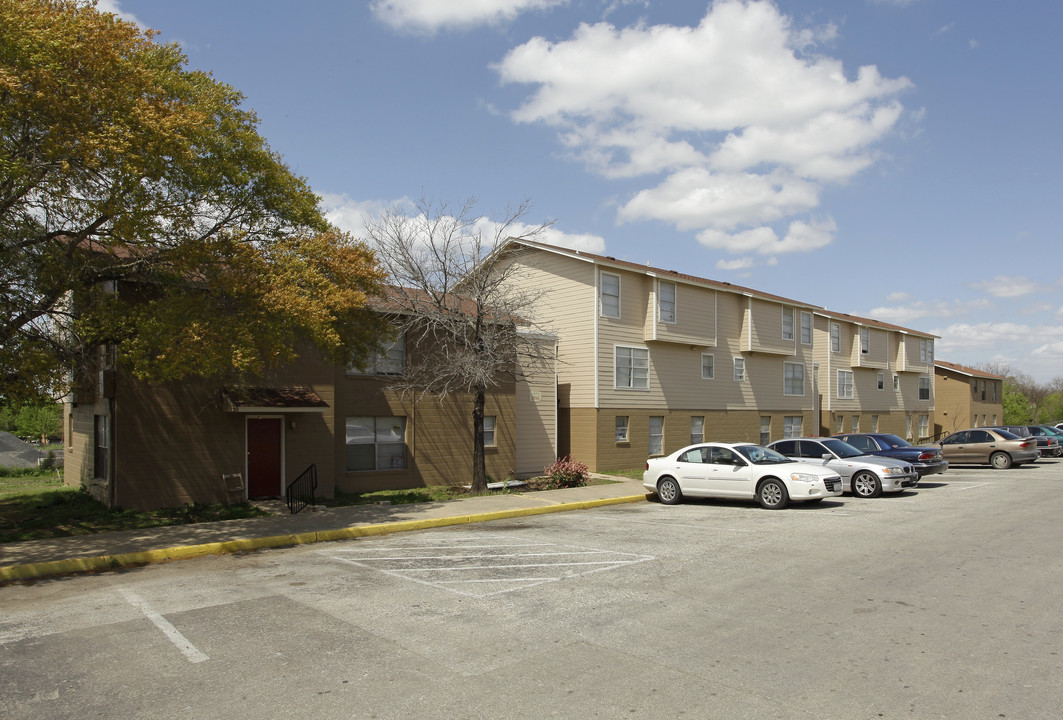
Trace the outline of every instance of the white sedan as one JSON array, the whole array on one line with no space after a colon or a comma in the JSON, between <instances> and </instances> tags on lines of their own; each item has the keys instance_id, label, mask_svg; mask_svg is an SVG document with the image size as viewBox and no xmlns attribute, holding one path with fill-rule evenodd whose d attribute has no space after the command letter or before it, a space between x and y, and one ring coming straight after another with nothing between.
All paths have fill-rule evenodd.
<instances>
[{"instance_id":1,"label":"white sedan","mask_svg":"<svg viewBox=\"0 0 1063 720\"><path fill-rule=\"evenodd\" d=\"M748 443L703 443L683 448L667 456L648 459L643 477L643 485L649 491L656 494L662 503L671 505L680 502L684 496L753 499L757 499L762 507L770 509L784 508L790 501L819 501L826 497L842 495L842 482L839 474L823 466L794 461L768 448Z\"/></svg>"}]
</instances>

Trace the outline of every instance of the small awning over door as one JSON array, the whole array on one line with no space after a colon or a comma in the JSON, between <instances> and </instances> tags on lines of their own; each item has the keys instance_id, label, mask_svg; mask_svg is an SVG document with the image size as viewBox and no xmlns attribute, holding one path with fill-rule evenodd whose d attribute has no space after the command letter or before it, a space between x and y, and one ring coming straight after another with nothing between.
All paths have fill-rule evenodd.
<instances>
[{"instance_id":1,"label":"small awning over door","mask_svg":"<svg viewBox=\"0 0 1063 720\"><path fill-rule=\"evenodd\" d=\"M223 393L226 412L263 414L263 413L291 412L323 413L329 406L314 390L302 387L268 388L258 387L242 387L238 388L224 388Z\"/></svg>"}]
</instances>

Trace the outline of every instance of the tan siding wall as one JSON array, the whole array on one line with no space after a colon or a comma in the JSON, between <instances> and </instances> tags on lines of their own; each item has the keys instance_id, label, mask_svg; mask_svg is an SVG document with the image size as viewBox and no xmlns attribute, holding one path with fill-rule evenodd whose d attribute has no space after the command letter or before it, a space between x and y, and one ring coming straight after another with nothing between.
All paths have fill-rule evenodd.
<instances>
[{"instance_id":1,"label":"tan siding wall","mask_svg":"<svg viewBox=\"0 0 1063 720\"><path fill-rule=\"evenodd\" d=\"M599 470L599 449L595 442L598 417L598 410L591 408L572 408L570 412L570 454L573 459L587 464L591 472Z\"/></svg>"},{"instance_id":2,"label":"tan siding wall","mask_svg":"<svg viewBox=\"0 0 1063 720\"><path fill-rule=\"evenodd\" d=\"M950 433L955 431L988 424L998 424L1003 423L1002 395L1001 380L985 379L986 387L986 401L981 400L980 384L977 392L972 389L972 384L983 380L937 367L935 374L935 418L943 433ZM995 385L997 402L991 401L993 384ZM986 423L981 422L984 414Z\"/></svg>"},{"instance_id":3,"label":"tan siding wall","mask_svg":"<svg viewBox=\"0 0 1063 720\"><path fill-rule=\"evenodd\" d=\"M676 293L676 323L656 322L657 314L654 307L646 314L649 328L644 339L712 347L716 342L716 292L711 290L691 285L677 284Z\"/></svg>"},{"instance_id":4,"label":"tan siding wall","mask_svg":"<svg viewBox=\"0 0 1063 720\"><path fill-rule=\"evenodd\" d=\"M758 299L751 299L749 303L750 311L747 316L749 327L743 328L742 336L751 338L749 347L755 352L763 352L790 355L794 353L798 344L800 329L799 310L792 306L786 306L793 312L794 324L794 338L786 340L782 336L782 304Z\"/></svg>"},{"instance_id":5,"label":"tan siding wall","mask_svg":"<svg viewBox=\"0 0 1063 720\"><path fill-rule=\"evenodd\" d=\"M515 394L516 430L516 470L518 478L529 477L541 474L544 467L557 458L557 390L553 363L548 366L523 368L528 377L517 381ZM543 340L543 347L551 347L554 341Z\"/></svg>"}]
</instances>

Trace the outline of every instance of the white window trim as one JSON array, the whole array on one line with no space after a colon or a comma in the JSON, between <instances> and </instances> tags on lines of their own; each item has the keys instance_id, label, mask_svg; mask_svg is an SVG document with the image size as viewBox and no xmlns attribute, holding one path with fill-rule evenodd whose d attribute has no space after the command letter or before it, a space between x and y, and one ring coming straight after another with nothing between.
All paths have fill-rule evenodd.
<instances>
[{"instance_id":1,"label":"white window trim","mask_svg":"<svg viewBox=\"0 0 1063 720\"><path fill-rule=\"evenodd\" d=\"M870 354L870 349L871 345L870 340L870 329L866 327L859 327L860 350L861 354Z\"/></svg>"},{"instance_id":2,"label":"white window trim","mask_svg":"<svg viewBox=\"0 0 1063 720\"><path fill-rule=\"evenodd\" d=\"M615 416L614 423L614 435L616 443L628 443L630 440L630 416ZM624 418L624 434L622 438L616 436L616 430L617 430L620 418Z\"/></svg>"},{"instance_id":3,"label":"white window trim","mask_svg":"<svg viewBox=\"0 0 1063 720\"><path fill-rule=\"evenodd\" d=\"M632 345L622 345L618 344L613 346L613 377L615 390L639 392L648 392L650 389L650 353L649 348ZM617 385L617 350L621 349L645 351L646 355L646 387L626 386L621 386ZM634 382L634 371L632 371L632 382Z\"/></svg>"},{"instance_id":4,"label":"white window trim","mask_svg":"<svg viewBox=\"0 0 1063 720\"><path fill-rule=\"evenodd\" d=\"M489 415L484 415L484 447L497 447L497 416ZM487 439L489 433L492 440L489 443ZM487 428L490 423L490 429Z\"/></svg>"},{"instance_id":5,"label":"white window trim","mask_svg":"<svg viewBox=\"0 0 1063 720\"><path fill-rule=\"evenodd\" d=\"M814 332L812 316L812 312L802 311L800 313L800 343L803 345L812 345ZM808 340L805 339L805 322L807 318Z\"/></svg>"},{"instance_id":6,"label":"white window trim","mask_svg":"<svg viewBox=\"0 0 1063 720\"><path fill-rule=\"evenodd\" d=\"M878 372L876 378L876 386L878 390L885 390L885 376L883 372Z\"/></svg>"},{"instance_id":7,"label":"white window trim","mask_svg":"<svg viewBox=\"0 0 1063 720\"><path fill-rule=\"evenodd\" d=\"M796 317L795 308L783 305L781 317L781 336L783 340L794 340L796 336L795 331ZM787 319L789 319L789 335L787 335Z\"/></svg>"},{"instance_id":8,"label":"white window trim","mask_svg":"<svg viewBox=\"0 0 1063 720\"><path fill-rule=\"evenodd\" d=\"M706 380L715 380L715 361L713 353L701 353L701 379ZM704 358L708 357L712 358L712 371L710 375L706 376L705 371L705 365Z\"/></svg>"},{"instance_id":9,"label":"white window trim","mask_svg":"<svg viewBox=\"0 0 1063 720\"><path fill-rule=\"evenodd\" d=\"M804 364L799 362L787 361L783 363L783 394L786 396L799 396L803 397L805 394L805 379ZM796 393L791 391L787 391L786 374L786 368L789 366L793 366L801 368L801 393Z\"/></svg>"},{"instance_id":10,"label":"white window trim","mask_svg":"<svg viewBox=\"0 0 1063 720\"><path fill-rule=\"evenodd\" d=\"M614 319L620 319L622 315L622 305L621 301L622 295L622 280L619 274L608 272L603 270L599 272L600 277L599 282L599 296L598 300L599 306L599 316ZM616 296L617 300L617 309L615 315L606 314L604 304L604 282L601 280L606 276L616 278L617 290Z\"/></svg>"},{"instance_id":11,"label":"white window trim","mask_svg":"<svg viewBox=\"0 0 1063 720\"><path fill-rule=\"evenodd\" d=\"M852 371L844 370L837 370L837 395L838 399L854 399L854 379ZM848 394L843 394L843 387L847 384L843 382L843 376L848 375L848 381L847 385L849 390Z\"/></svg>"},{"instance_id":12,"label":"white window trim","mask_svg":"<svg viewBox=\"0 0 1063 720\"><path fill-rule=\"evenodd\" d=\"M743 357L737 356L733 358L733 373L732 377L735 382L745 382L748 380L748 376L745 365L745 358ZM739 377L739 365L741 365L741 377Z\"/></svg>"},{"instance_id":13,"label":"white window trim","mask_svg":"<svg viewBox=\"0 0 1063 720\"><path fill-rule=\"evenodd\" d=\"M830 337L830 346L831 352L837 353L841 353L841 327L840 323L831 322L829 331Z\"/></svg>"},{"instance_id":14,"label":"white window trim","mask_svg":"<svg viewBox=\"0 0 1063 720\"><path fill-rule=\"evenodd\" d=\"M657 279L657 314L658 322L665 324L676 325L678 318L678 286L675 282ZM663 318L661 310L661 301L662 297L661 288L665 285L670 285L672 288L672 320L667 320Z\"/></svg>"}]
</instances>

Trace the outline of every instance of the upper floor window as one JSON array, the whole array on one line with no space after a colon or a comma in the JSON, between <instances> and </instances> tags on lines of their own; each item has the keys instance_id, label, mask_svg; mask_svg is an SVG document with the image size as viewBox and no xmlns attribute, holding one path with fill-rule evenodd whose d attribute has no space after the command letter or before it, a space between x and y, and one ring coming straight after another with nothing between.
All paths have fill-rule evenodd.
<instances>
[{"instance_id":1,"label":"upper floor window","mask_svg":"<svg viewBox=\"0 0 1063 720\"><path fill-rule=\"evenodd\" d=\"M862 354L868 354L870 349L870 332L869 328L861 327L859 332L860 340L860 348Z\"/></svg>"},{"instance_id":2,"label":"upper floor window","mask_svg":"<svg viewBox=\"0 0 1063 720\"><path fill-rule=\"evenodd\" d=\"M831 352L841 352L841 331L840 324L831 322L830 327L830 334Z\"/></svg>"},{"instance_id":3,"label":"upper floor window","mask_svg":"<svg viewBox=\"0 0 1063 720\"><path fill-rule=\"evenodd\" d=\"M895 392L900 390L900 379L898 375L893 375L893 389Z\"/></svg>"},{"instance_id":4,"label":"upper floor window","mask_svg":"<svg viewBox=\"0 0 1063 720\"><path fill-rule=\"evenodd\" d=\"M615 387L623 389L649 389L649 349L617 346L615 350Z\"/></svg>"},{"instance_id":5,"label":"upper floor window","mask_svg":"<svg viewBox=\"0 0 1063 720\"><path fill-rule=\"evenodd\" d=\"M658 281L658 313L659 321L663 323L676 323L676 284L671 282Z\"/></svg>"},{"instance_id":6,"label":"upper floor window","mask_svg":"<svg viewBox=\"0 0 1063 720\"><path fill-rule=\"evenodd\" d=\"M931 384L929 376L922 376L919 378L918 395L919 400L929 400L931 396Z\"/></svg>"},{"instance_id":7,"label":"upper floor window","mask_svg":"<svg viewBox=\"0 0 1063 720\"><path fill-rule=\"evenodd\" d=\"M788 362L784 362L784 395L804 395L804 365L800 363Z\"/></svg>"},{"instance_id":8,"label":"upper floor window","mask_svg":"<svg viewBox=\"0 0 1063 720\"><path fill-rule=\"evenodd\" d=\"M880 372L877 375L877 390L884 390L884 373Z\"/></svg>"},{"instance_id":9,"label":"upper floor window","mask_svg":"<svg viewBox=\"0 0 1063 720\"><path fill-rule=\"evenodd\" d=\"M920 362L927 364L933 364L933 340L925 338L920 340Z\"/></svg>"},{"instance_id":10,"label":"upper floor window","mask_svg":"<svg viewBox=\"0 0 1063 720\"><path fill-rule=\"evenodd\" d=\"M371 354L363 367L349 366L347 373L357 375L402 375L405 370L405 334L400 335L390 344Z\"/></svg>"},{"instance_id":11,"label":"upper floor window","mask_svg":"<svg viewBox=\"0 0 1063 720\"><path fill-rule=\"evenodd\" d=\"M787 340L794 340L794 309L791 307L782 307L782 339Z\"/></svg>"},{"instance_id":12,"label":"upper floor window","mask_svg":"<svg viewBox=\"0 0 1063 720\"><path fill-rule=\"evenodd\" d=\"M745 360L741 357L735 357L734 362L733 377L734 381L739 382L745 381L746 377L745 370Z\"/></svg>"},{"instance_id":13,"label":"upper floor window","mask_svg":"<svg viewBox=\"0 0 1063 720\"><path fill-rule=\"evenodd\" d=\"M602 272L600 278L600 295L601 315L605 317L620 318L620 277L614 274Z\"/></svg>"},{"instance_id":14,"label":"upper floor window","mask_svg":"<svg viewBox=\"0 0 1063 720\"><path fill-rule=\"evenodd\" d=\"M807 345L812 345L812 314L809 312L800 312L800 343Z\"/></svg>"},{"instance_id":15,"label":"upper floor window","mask_svg":"<svg viewBox=\"0 0 1063 720\"><path fill-rule=\"evenodd\" d=\"M853 398L853 373L850 371L838 370L838 398Z\"/></svg>"},{"instance_id":16,"label":"upper floor window","mask_svg":"<svg viewBox=\"0 0 1063 720\"><path fill-rule=\"evenodd\" d=\"M701 379L714 379L714 355L706 353L701 355Z\"/></svg>"}]
</instances>

